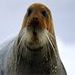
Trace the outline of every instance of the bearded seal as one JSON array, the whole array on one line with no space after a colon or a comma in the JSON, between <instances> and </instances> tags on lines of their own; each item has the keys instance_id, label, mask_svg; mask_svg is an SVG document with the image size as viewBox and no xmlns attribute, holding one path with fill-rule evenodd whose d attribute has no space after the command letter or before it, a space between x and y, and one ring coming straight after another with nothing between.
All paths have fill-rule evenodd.
<instances>
[{"instance_id":1,"label":"bearded seal","mask_svg":"<svg viewBox=\"0 0 75 75\"><path fill-rule=\"evenodd\" d=\"M12 40L7 43L6 44L4 47L0 49L0 75L67 75L63 64L62 64L58 51L56 40L53 24L53 22L51 12L45 5L37 3L33 4L28 8L28 9L23 21L22 27L17 37L16 37Z\"/></svg>"}]
</instances>

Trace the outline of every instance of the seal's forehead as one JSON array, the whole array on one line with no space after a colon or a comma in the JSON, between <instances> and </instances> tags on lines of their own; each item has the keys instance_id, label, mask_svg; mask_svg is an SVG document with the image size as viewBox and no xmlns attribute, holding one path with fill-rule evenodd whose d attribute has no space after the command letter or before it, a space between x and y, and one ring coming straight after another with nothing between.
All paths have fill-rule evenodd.
<instances>
[{"instance_id":1,"label":"seal's forehead","mask_svg":"<svg viewBox=\"0 0 75 75\"><path fill-rule=\"evenodd\" d=\"M49 8L42 4L36 3L35 3L30 6L28 7L30 8L40 10L45 10L49 12L50 12Z\"/></svg>"}]
</instances>

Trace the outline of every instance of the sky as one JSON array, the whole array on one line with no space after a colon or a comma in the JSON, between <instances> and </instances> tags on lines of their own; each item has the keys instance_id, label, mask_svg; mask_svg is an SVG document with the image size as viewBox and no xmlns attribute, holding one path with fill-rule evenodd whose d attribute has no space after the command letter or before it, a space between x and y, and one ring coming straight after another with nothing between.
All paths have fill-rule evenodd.
<instances>
[{"instance_id":1,"label":"sky","mask_svg":"<svg viewBox=\"0 0 75 75\"><path fill-rule=\"evenodd\" d=\"M75 54L74 55L75 51L75 0L60 0L62 1L58 0L0 0L0 41L1 39L0 44L7 40L8 40L15 36L19 33L23 19L24 16L29 5L31 5L31 4L36 2L41 3L42 3L48 6L52 13L53 20L54 24L55 32L56 34L58 47L60 56L62 60L67 71L68 75L74 75L75 71L74 72L75 68L74 69L75 65L75 58L74 60Z\"/></svg>"}]
</instances>

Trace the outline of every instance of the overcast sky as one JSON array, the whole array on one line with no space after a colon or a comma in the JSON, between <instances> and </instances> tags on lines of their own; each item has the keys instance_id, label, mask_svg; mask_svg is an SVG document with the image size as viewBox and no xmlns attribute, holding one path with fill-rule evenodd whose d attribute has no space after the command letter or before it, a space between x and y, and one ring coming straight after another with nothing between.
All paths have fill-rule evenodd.
<instances>
[{"instance_id":1,"label":"overcast sky","mask_svg":"<svg viewBox=\"0 0 75 75\"><path fill-rule=\"evenodd\" d=\"M49 7L52 12L53 19L54 23L55 31L57 38L58 46L61 58L63 62L66 67L68 74L69 75L74 75L75 71L74 72L75 68L74 69L75 65L75 58L74 60L75 54L75 0L36 0L38 1L34 0L0 0L0 41L1 39L0 43L1 43L6 40L16 35L19 31L21 27L22 21L27 9L30 4L37 2L43 3Z\"/></svg>"}]
</instances>

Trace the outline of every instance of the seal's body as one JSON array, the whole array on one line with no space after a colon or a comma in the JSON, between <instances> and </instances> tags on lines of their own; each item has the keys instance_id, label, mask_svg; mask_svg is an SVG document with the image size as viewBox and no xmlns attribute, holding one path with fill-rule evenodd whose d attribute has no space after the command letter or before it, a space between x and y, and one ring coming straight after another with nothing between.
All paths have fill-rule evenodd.
<instances>
[{"instance_id":1,"label":"seal's body","mask_svg":"<svg viewBox=\"0 0 75 75\"><path fill-rule=\"evenodd\" d=\"M41 4L32 4L28 9L27 13L24 18L22 27L17 37L11 41L4 47L2 49L0 53L0 75L67 75L63 65L60 59L58 52L56 41L54 30L52 19L51 13L49 9L45 6Z\"/></svg>"}]
</instances>

